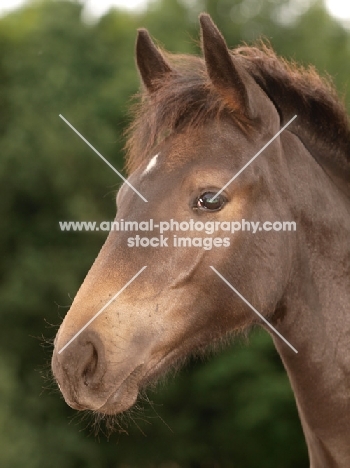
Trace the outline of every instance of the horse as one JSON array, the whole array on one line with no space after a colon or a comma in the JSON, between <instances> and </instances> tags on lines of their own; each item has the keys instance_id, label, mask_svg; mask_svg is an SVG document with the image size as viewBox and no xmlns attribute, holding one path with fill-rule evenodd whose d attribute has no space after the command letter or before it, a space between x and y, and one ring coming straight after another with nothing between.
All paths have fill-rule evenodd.
<instances>
[{"instance_id":1,"label":"horse","mask_svg":"<svg viewBox=\"0 0 350 468\"><path fill-rule=\"evenodd\" d=\"M286 370L294 393L312 468L346 468L350 466L350 419L349 415L350 327L350 128L346 110L329 79L321 78L312 67L302 67L278 57L267 43L230 49L210 16L204 13L200 15L202 57L167 53L155 45L147 30L139 29L136 44L136 61L142 84L141 96L127 136L127 178L117 194L116 229L112 229L77 294L57 333L52 359L52 371L67 404L77 410L89 410L102 415L113 415L126 411L136 402L139 391L190 356L238 332L259 324L270 333ZM293 220L297 230L282 231L265 229L226 231L232 220L249 220L262 226L265 221ZM206 226L218 228L210 243Z\"/></svg>"}]
</instances>

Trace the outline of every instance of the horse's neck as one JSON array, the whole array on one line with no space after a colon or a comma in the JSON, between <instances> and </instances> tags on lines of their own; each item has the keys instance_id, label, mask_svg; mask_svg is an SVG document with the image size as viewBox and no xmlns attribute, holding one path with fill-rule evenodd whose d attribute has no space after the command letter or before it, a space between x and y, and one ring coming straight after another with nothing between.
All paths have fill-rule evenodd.
<instances>
[{"instance_id":1,"label":"horse's neck","mask_svg":"<svg viewBox=\"0 0 350 468\"><path fill-rule=\"evenodd\" d=\"M290 290L286 302L286 314L284 322L277 328L292 344L299 352L296 356L276 338L275 343L281 355L289 375L296 399L308 445L313 468L346 468L350 466L350 401L349 376L350 370L349 335L350 331L349 292L341 283L341 279L330 270L319 284L316 278L320 272L313 271L313 263L306 260L301 265L300 283Z\"/></svg>"},{"instance_id":2,"label":"horse's neck","mask_svg":"<svg viewBox=\"0 0 350 468\"><path fill-rule=\"evenodd\" d=\"M289 375L296 399L309 450L312 468L346 468L350 466L350 266L350 208L346 200L318 165L306 159L306 165L301 164L291 167L291 176L294 180L294 210L298 219L294 268L284 299L284 306L286 310L283 321L277 325L280 332L286 336L299 352L295 355L281 341L275 338L275 344L281 355Z\"/></svg>"}]
</instances>

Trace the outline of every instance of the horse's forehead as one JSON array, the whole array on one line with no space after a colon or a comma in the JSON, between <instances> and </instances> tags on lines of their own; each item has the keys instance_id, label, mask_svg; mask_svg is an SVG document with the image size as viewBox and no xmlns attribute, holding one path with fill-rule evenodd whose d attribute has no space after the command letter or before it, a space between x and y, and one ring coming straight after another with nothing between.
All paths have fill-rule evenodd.
<instances>
[{"instance_id":1,"label":"horse's forehead","mask_svg":"<svg viewBox=\"0 0 350 468\"><path fill-rule=\"evenodd\" d=\"M221 152L226 153L241 146L243 147L246 142L244 136L241 132L230 125L220 124L222 125L210 125L197 128L191 128L181 132L170 135L164 142L159 145L159 150L155 156L150 154L147 165L143 172L143 175L148 175L157 167L162 166L162 169L168 169L172 170L183 166L188 162L202 162L206 157L211 158L214 151L218 156Z\"/></svg>"}]
</instances>

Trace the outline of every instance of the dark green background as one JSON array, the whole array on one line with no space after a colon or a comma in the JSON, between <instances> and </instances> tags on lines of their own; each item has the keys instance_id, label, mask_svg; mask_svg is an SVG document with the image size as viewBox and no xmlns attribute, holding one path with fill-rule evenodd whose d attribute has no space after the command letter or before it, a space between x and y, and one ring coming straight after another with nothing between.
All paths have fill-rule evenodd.
<instances>
[{"instance_id":1,"label":"dark green background","mask_svg":"<svg viewBox=\"0 0 350 468\"><path fill-rule=\"evenodd\" d=\"M62 112L116 168L123 168L123 130L128 122L130 99L139 86L133 55L136 27L145 26L168 49L175 52L198 53L198 12L205 10L211 14L232 47L246 41L250 43L263 35L269 39L278 53L306 64L315 64L321 73L331 75L341 93L345 93L350 70L350 34L328 16L321 3L315 2L298 14L288 0L208 0L185 2L173 0L155 0L143 14L113 10L93 24L82 21L80 4L63 1L37 3L0 19L0 200L1 297L0 348L0 466L4 468L91 468L163 467L306 468L308 464L306 449L291 390L284 369L268 335L258 330L248 340L241 337L222 351L202 361L191 361L183 371L148 393L132 412L120 420L121 428L107 440L102 423L98 437L94 435L93 416L76 413L66 405L52 381L49 370L52 341L58 326L105 237L104 233L60 233L58 220L102 220L114 218L114 198L121 181L57 116Z\"/></svg>"}]
</instances>

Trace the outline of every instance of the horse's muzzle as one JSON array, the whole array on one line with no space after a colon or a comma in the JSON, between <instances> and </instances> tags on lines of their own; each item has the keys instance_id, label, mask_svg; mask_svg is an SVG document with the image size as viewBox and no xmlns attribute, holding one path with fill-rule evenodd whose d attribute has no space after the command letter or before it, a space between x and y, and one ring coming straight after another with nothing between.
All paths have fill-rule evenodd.
<instances>
[{"instance_id":1,"label":"horse's muzzle","mask_svg":"<svg viewBox=\"0 0 350 468\"><path fill-rule=\"evenodd\" d=\"M122 411L135 402L138 393L137 382L137 376L141 371L143 365L134 365L130 363L132 367L126 368L125 362L113 363L107 359L105 347L99 335L94 331L86 331L77 337L67 348L60 351L56 344L52 359L52 371L67 404L78 410L93 410L111 414Z\"/></svg>"}]
</instances>

